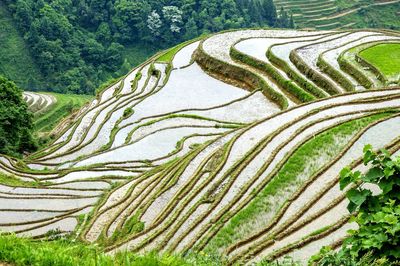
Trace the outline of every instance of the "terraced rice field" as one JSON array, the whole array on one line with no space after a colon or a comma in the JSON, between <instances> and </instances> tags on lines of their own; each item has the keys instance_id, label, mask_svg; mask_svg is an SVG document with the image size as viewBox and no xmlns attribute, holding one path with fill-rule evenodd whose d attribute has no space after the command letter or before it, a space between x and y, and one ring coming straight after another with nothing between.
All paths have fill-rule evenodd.
<instances>
[{"instance_id":1,"label":"terraced rice field","mask_svg":"<svg viewBox=\"0 0 400 266\"><path fill-rule=\"evenodd\" d=\"M371 144L377 149L385 147L394 154L400 149L400 86L386 86L369 70L363 68L355 58L358 49L370 44L399 41L400 35L395 32L373 31L311 31L243 30L216 34L155 56L108 88L75 116L71 125L63 130L52 144L40 151L25 158L23 163L7 157L1 157L0 165L2 173L16 177L0 186L0 230L38 238L45 237L48 232L59 234L72 233L85 241L101 244L111 254L121 250L174 252L201 251L227 256L228 261L249 263L291 255L297 260L305 261L324 245L338 246L346 235L346 231L356 225L349 223L350 215L346 209L347 201L338 184L338 172L347 165L364 170L360 160L364 144Z\"/></svg>"},{"instance_id":2,"label":"terraced rice field","mask_svg":"<svg viewBox=\"0 0 400 266\"><path fill-rule=\"evenodd\" d=\"M351 19L346 19L357 13L369 8L378 8L390 6L397 6L400 2L399 0L349 0L345 1L335 0L273 0L278 9L282 7L286 10L290 11L293 15L294 20L297 25L302 28L314 28L318 30L331 30L346 29L366 27L358 24L359 21L355 18Z\"/></svg>"},{"instance_id":3,"label":"terraced rice field","mask_svg":"<svg viewBox=\"0 0 400 266\"><path fill-rule=\"evenodd\" d=\"M67 94L47 93L24 92L24 98L28 105L29 110L34 113L34 125L36 133L40 136L49 135L55 136L71 123L78 111L80 109L89 102L92 98L91 96Z\"/></svg>"},{"instance_id":4,"label":"terraced rice field","mask_svg":"<svg viewBox=\"0 0 400 266\"><path fill-rule=\"evenodd\" d=\"M34 113L41 113L49 109L52 105L56 104L57 100L54 96L46 94L37 93L31 92L23 92L23 97L27 104L30 111Z\"/></svg>"}]
</instances>

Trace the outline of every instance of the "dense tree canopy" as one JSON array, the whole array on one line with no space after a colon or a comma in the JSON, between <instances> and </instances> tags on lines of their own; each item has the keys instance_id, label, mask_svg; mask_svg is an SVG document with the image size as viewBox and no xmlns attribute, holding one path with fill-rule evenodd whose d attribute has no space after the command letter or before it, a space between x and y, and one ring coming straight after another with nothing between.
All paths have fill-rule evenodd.
<instances>
[{"instance_id":1,"label":"dense tree canopy","mask_svg":"<svg viewBox=\"0 0 400 266\"><path fill-rule=\"evenodd\" d=\"M15 156L24 152L34 151L36 149L36 145L31 133L33 128L32 115L28 110L25 102L22 97L22 91L12 82L3 77L0 76L0 153Z\"/></svg>"},{"instance_id":2,"label":"dense tree canopy","mask_svg":"<svg viewBox=\"0 0 400 266\"><path fill-rule=\"evenodd\" d=\"M114 0L6 0L8 6L25 38L40 69L48 81L48 87L58 92L84 93L91 94L100 83L111 77L120 70L124 63L122 53L125 46L141 43L145 45L150 43L157 48L161 49L198 36L202 34L235 28L267 26L290 27L295 26L290 21L290 15L282 11L278 17L273 0ZM33 81L31 87L36 86Z\"/></svg>"}]
</instances>

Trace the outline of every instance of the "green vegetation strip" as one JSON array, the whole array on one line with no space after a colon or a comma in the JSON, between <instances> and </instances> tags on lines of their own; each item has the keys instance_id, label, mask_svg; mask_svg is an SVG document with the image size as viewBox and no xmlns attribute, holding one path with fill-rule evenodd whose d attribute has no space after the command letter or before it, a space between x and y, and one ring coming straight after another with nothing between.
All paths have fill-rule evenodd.
<instances>
[{"instance_id":1,"label":"green vegetation strip","mask_svg":"<svg viewBox=\"0 0 400 266\"><path fill-rule=\"evenodd\" d=\"M2 173L0 173L0 184L15 187L38 187L40 184L40 182L36 181L23 181L20 179L16 177L8 175L6 175Z\"/></svg>"},{"instance_id":2,"label":"green vegetation strip","mask_svg":"<svg viewBox=\"0 0 400 266\"><path fill-rule=\"evenodd\" d=\"M230 50L230 56L235 60L255 68L261 71L271 77L275 81L277 85L281 87L289 98L295 102L300 103L309 102L315 100L315 97L307 92L301 88L294 82L285 78L270 64L257 59L253 57L240 52L233 45Z\"/></svg>"},{"instance_id":3,"label":"green vegetation strip","mask_svg":"<svg viewBox=\"0 0 400 266\"><path fill-rule=\"evenodd\" d=\"M292 157L288 160L275 177L253 201L244 209L231 219L229 223L215 236L207 246L206 251L211 253L219 248L225 247L233 243L243 237L242 230L236 230L247 224L251 224L260 212L270 209L268 199L269 196L274 195L284 186L288 186L288 184L295 184L297 176L304 172L309 163L309 158L313 158L319 155L321 150L330 151L328 156L332 158L341 150L346 143L338 146L334 139L338 136L350 138L358 131L377 120L391 115L391 113L383 113L348 122L318 135L306 143L297 150Z\"/></svg>"},{"instance_id":4,"label":"green vegetation strip","mask_svg":"<svg viewBox=\"0 0 400 266\"><path fill-rule=\"evenodd\" d=\"M367 76L365 74L360 68L359 64L355 61L355 54L353 53L349 50L347 50L339 55L338 62L341 69L343 71L350 75L359 83L363 86L368 89L373 89L371 88L375 87L374 82Z\"/></svg>"}]
</instances>

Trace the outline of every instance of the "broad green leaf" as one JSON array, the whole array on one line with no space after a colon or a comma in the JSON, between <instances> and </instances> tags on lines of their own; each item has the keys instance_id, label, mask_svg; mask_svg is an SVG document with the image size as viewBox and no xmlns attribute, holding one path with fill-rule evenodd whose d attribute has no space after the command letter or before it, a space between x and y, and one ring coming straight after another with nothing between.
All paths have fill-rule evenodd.
<instances>
[{"instance_id":1,"label":"broad green leaf","mask_svg":"<svg viewBox=\"0 0 400 266\"><path fill-rule=\"evenodd\" d=\"M359 206L363 203L364 203L368 195L371 195L371 192L368 190L364 190L360 191L357 189L352 189L347 192L347 196L349 200L358 206Z\"/></svg>"},{"instance_id":2,"label":"broad green leaf","mask_svg":"<svg viewBox=\"0 0 400 266\"><path fill-rule=\"evenodd\" d=\"M358 207L359 206L354 203L350 201L347 207L348 211L351 213L353 213Z\"/></svg>"},{"instance_id":3,"label":"broad green leaf","mask_svg":"<svg viewBox=\"0 0 400 266\"><path fill-rule=\"evenodd\" d=\"M383 172L385 176L386 177L390 177L395 173L395 169L391 168L385 168Z\"/></svg>"},{"instance_id":4,"label":"broad green leaf","mask_svg":"<svg viewBox=\"0 0 400 266\"><path fill-rule=\"evenodd\" d=\"M398 223L398 220L396 216L394 215L386 215L384 219L385 222L389 224L394 225Z\"/></svg>"},{"instance_id":5,"label":"broad green leaf","mask_svg":"<svg viewBox=\"0 0 400 266\"><path fill-rule=\"evenodd\" d=\"M395 248L397 249L392 249L388 251L387 250L387 254L392 256L396 258L396 259L400 259L400 248Z\"/></svg>"},{"instance_id":6,"label":"broad green leaf","mask_svg":"<svg viewBox=\"0 0 400 266\"><path fill-rule=\"evenodd\" d=\"M375 168L371 168L363 177L362 175L362 179L364 182L368 182L375 183L374 181L375 181L384 175L384 174L381 168L377 167L373 167Z\"/></svg>"},{"instance_id":7,"label":"broad green leaf","mask_svg":"<svg viewBox=\"0 0 400 266\"><path fill-rule=\"evenodd\" d=\"M379 213L375 213L373 216L374 221L378 223L386 222L385 221L386 214L382 212L377 212Z\"/></svg>"},{"instance_id":8,"label":"broad green leaf","mask_svg":"<svg viewBox=\"0 0 400 266\"><path fill-rule=\"evenodd\" d=\"M390 160L386 162L385 165L385 166L389 168L393 168L395 165L395 163L391 160Z\"/></svg>"},{"instance_id":9,"label":"broad green leaf","mask_svg":"<svg viewBox=\"0 0 400 266\"><path fill-rule=\"evenodd\" d=\"M368 151L372 151L373 148L371 144L368 144L364 146L363 151L365 153Z\"/></svg>"},{"instance_id":10,"label":"broad green leaf","mask_svg":"<svg viewBox=\"0 0 400 266\"><path fill-rule=\"evenodd\" d=\"M381 233L380 234L376 234L375 237L376 241L377 239L379 243L380 242L381 245L382 243L387 241L388 239L388 238L385 234Z\"/></svg>"},{"instance_id":11,"label":"broad green leaf","mask_svg":"<svg viewBox=\"0 0 400 266\"><path fill-rule=\"evenodd\" d=\"M341 177L340 180L339 185L340 183L340 190L342 190L348 186L348 185L352 183L351 178L351 177L347 175L348 176Z\"/></svg>"},{"instance_id":12,"label":"broad green leaf","mask_svg":"<svg viewBox=\"0 0 400 266\"><path fill-rule=\"evenodd\" d=\"M374 160L376 158L376 154L373 152L372 147L371 145L366 145L364 148L364 156L363 161L364 159L364 164L366 165L370 162Z\"/></svg>"},{"instance_id":13,"label":"broad green leaf","mask_svg":"<svg viewBox=\"0 0 400 266\"><path fill-rule=\"evenodd\" d=\"M379 186L382 190L384 195L385 194L386 194L392 190L394 183L394 181L392 180L387 180L383 179L379 184Z\"/></svg>"},{"instance_id":14,"label":"broad green leaf","mask_svg":"<svg viewBox=\"0 0 400 266\"><path fill-rule=\"evenodd\" d=\"M351 174L351 169L348 167L343 168L340 172L340 178L342 178L349 177Z\"/></svg>"},{"instance_id":15,"label":"broad green leaf","mask_svg":"<svg viewBox=\"0 0 400 266\"><path fill-rule=\"evenodd\" d=\"M381 153L386 157L390 158L391 156L391 154L385 149L381 149Z\"/></svg>"}]
</instances>

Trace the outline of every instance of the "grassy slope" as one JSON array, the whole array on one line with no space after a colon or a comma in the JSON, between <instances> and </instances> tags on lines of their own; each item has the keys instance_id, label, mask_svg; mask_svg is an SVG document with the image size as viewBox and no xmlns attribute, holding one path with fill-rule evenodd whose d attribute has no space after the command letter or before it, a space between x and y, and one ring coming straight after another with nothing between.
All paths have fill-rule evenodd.
<instances>
[{"instance_id":1,"label":"grassy slope","mask_svg":"<svg viewBox=\"0 0 400 266\"><path fill-rule=\"evenodd\" d=\"M17 30L10 13L7 10L4 3L0 0L0 71L0 75L3 75L15 81L17 85L23 88L28 88L30 79L35 79L38 87L43 82L43 78L30 53L24 40ZM28 89L36 89L34 88L30 88Z\"/></svg>"},{"instance_id":2,"label":"grassy slope","mask_svg":"<svg viewBox=\"0 0 400 266\"><path fill-rule=\"evenodd\" d=\"M383 6L375 6L363 9L359 11L341 18L340 19L343 25L348 23L355 22L352 28L384 28L398 30L400 29L400 22L398 13L400 9L400 3L396 3L398 4L394 4Z\"/></svg>"},{"instance_id":3,"label":"grassy slope","mask_svg":"<svg viewBox=\"0 0 400 266\"><path fill-rule=\"evenodd\" d=\"M335 4L338 8L340 10L351 8L357 5L358 4L370 4L374 3L374 0L340 0L336 0L335 3Z\"/></svg>"},{"instance_id":4,"label":"grassy slope","mask_svg":"<svg viewBox=\"0 0 400 266\"><path fill-rule=\"evenodd\" d=\"M389 78L393 77L397 77L400 73L400 44L380 44L375 46L374 46L364 50L360 53L360 56L370 63L376 67L385 75Z\"/></svg>"},{"instance_id":5,"label":"grassy slope","mask_svg":"<svg viewBox=\"0 0 400 266\"><path fill-rule=\"evenodd\" d=\"M212 257L205 254L187 254L184 259L178 255L161 255L154 253L149 253L142 255L138 255L128 252L119 253L112 257L104 254L98 246L92 245L87 245L77 241L69 239L49 241L35 241L10 235L0 235L0 263L10 263L17 266L46 265L69 266L92 266L96 265L103 266L113 266L117 265L132 266L188 266L192 265L201 266L217 266L228 265L218 257ZM290 259L288 262L272 263L267 263L263 262L255 265L262 266L292 266L299 265L292 263Z\"/></svg>"},{"instance_id":6,"label":"grassy slope","mask_svg":"<svg viewBox=\"0 0 400 266\"><path fill-rule=\"evenodd\" d=\"M3 174L4 173L0 173L0 184L5 185L11 186L16 187L14 186L25 187L37 187L38 185L38 183L33 181L23 181L16 177Z\"/></svg>"},{"instance_id":7,"label":"grassy slope","mask_svg":"<svg viewBox=\"0 0 400 266\"><path fill-rule=\"evenodd\" d=\"M44 113L35 117L35 122L34 120L35 128L35 132L40 134L50 132L61 120L69 115L73 112L80 108L94 96L81 95L67 94L63 94L49 93L57 98L57 103L52 106Z\"/></svg>"},{"instance_id":8,"label":"grassy slope","mask_svg":"<svg viewBox=\"0 0 400 266\"><path fill-rule=\"evenodd\" d=\"M350 28L380 28L398 30L400 29L400 22L399 17L400 3L395 3L393 4L378 6L365 7L358 11L338 18L329 19L318 21L311 21L304 23L306 24L299 23L299 27L314 27L319 25L323 25L337 22L341 23L337 26L333 26L336 27L351 24ZM350 10L357 7L357 1L352 1L338 0L334 3L337 7L337 11L346 10ZM375 1L369 1L366 0L359 2L363 5L372 4Z\"/></svg>"},{"instance_id":9,"label":"grassy slope","mask_svg":"<svg viewBox=\"0 0 400 266\"><path fill-rule=\"evenodd\" d=\"M137 44L139 45L130 46L126 46L122 53L124 58L125 59L129 62L132 67L134 67L140 64L145 61L150 57L155 54L158 50L157 48L149 46L150 45L143 45ZM125 74L127 73L122 73Z\"/></svg>"},{"instance_id":10,"label":"grassy slope","mask_svg":"<svg viewBox=\"0 0 400 266\"><path fill-rule=\"evenodd\" d=\"M178 265L189 265L178 257L166 256L161 257L154 254L150 254L143 256L137 256L131 253L118 254L114 257L106 256L97 246L86 245L68 240L57 240L49 242L41 241L36 242L26 239L15 237L17 236L0 236L0 265L2 261L16 265L69 265L73 266L78 265L142 265Z\"/></svg>"}]
</instances>

